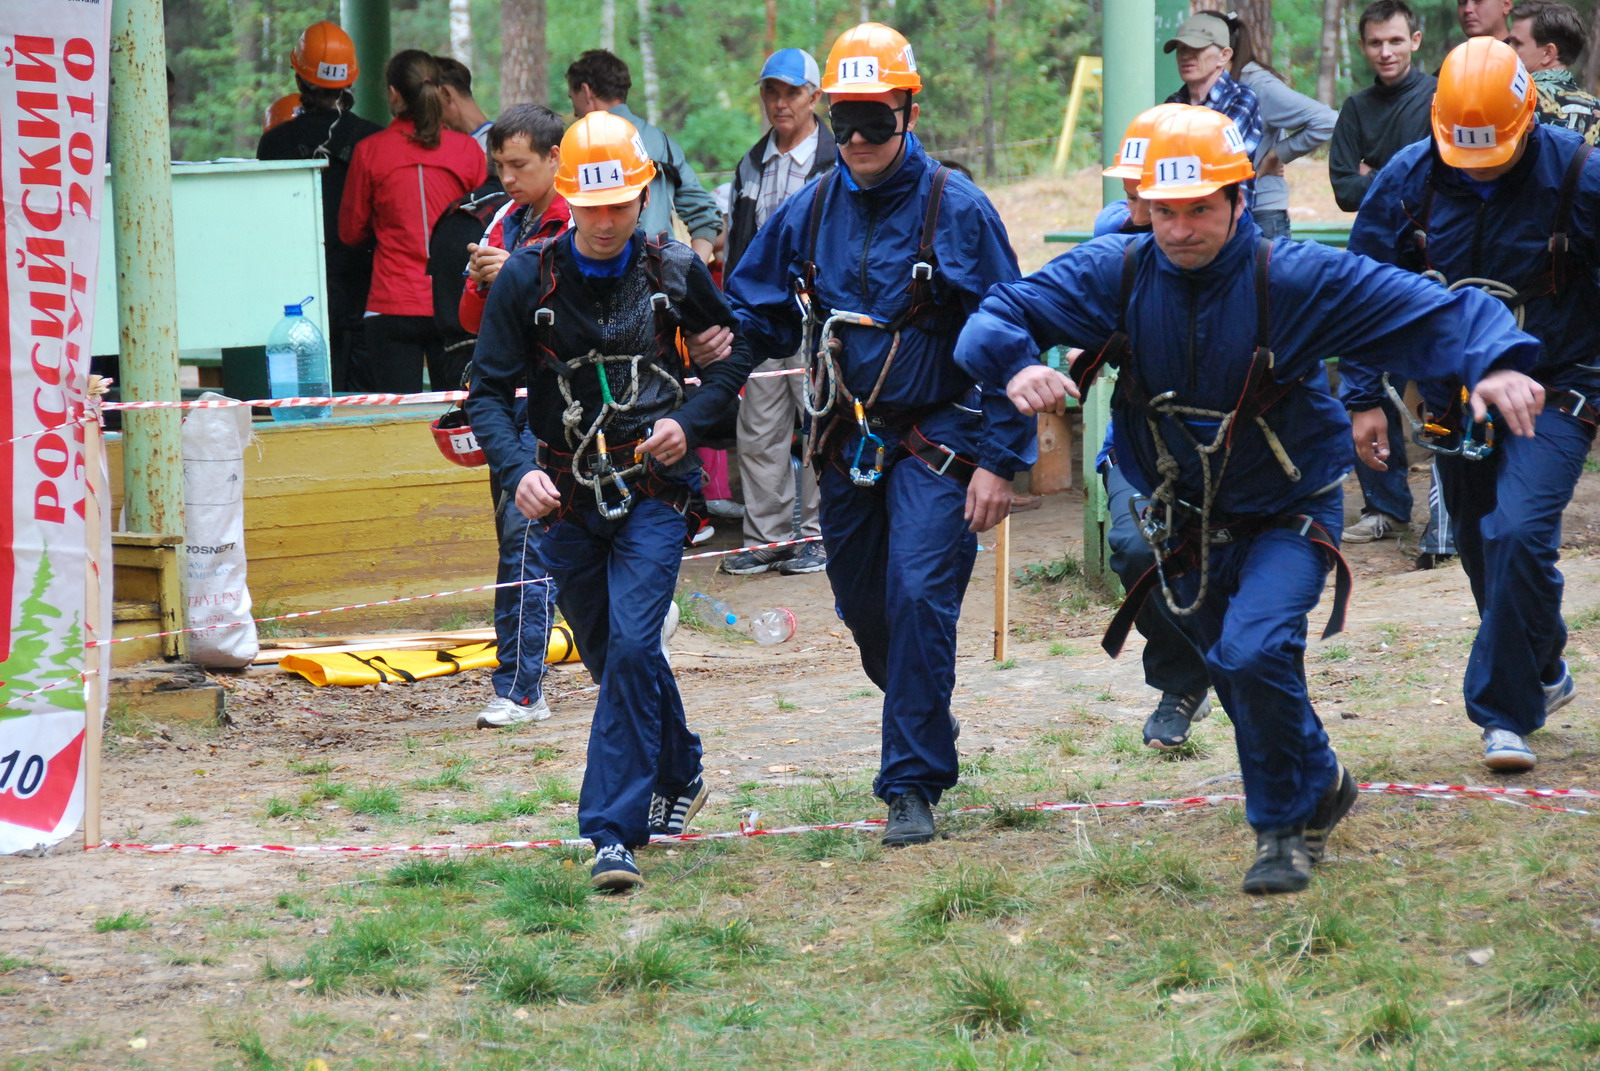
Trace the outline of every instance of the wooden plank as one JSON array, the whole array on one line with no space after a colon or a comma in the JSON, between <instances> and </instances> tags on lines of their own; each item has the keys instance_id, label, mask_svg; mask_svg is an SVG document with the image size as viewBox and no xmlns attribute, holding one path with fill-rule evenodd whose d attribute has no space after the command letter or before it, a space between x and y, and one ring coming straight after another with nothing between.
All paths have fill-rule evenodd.
<instances>
[{"instance_id":1,"label":"wooden plank","mask_svg":"<svg viewBox=\"0 0 1600 1071\"><path fill-rule=\"evenodd\" d=\"M996 530L995 552L994 645L993 657L996 662L1005 661L1008 656L1009 624L1009 516L1002 520Z\"/></svg>"},{"instance_id":2,"label":"wooden plank","mask_svg":"<svg viewBox=\"0 0 1600 1071\"><path fill-rule=\"evenodd\" d=\"M1037 416L1038 459L1031 471L1030 492L1034 494L1053 494L1072 488L1076 460L1073 449L1073 436L1068 417L1062 414L1042 413Z\"/></svg>"}]
</instances>

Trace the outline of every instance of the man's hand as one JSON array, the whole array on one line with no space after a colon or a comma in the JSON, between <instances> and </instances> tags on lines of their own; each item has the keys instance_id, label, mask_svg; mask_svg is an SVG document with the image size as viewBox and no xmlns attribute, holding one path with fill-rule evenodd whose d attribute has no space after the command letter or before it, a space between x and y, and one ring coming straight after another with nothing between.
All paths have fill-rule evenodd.
<instances>
[{"instance_id":1,"label":"man's hand","mask_svg":"<svg viewBox=\"0 0 1600 1071\"><path fill-rule=\"evenodd\" d=\"M1380 471L1388 471L1386 462L1390 452L1390 445L1387 438L1387 411L1381 406L1351 413L1350 417L1355 448L1359 459L1370 468Z\"/></svg>"},{"instance_id":2,"label":"man's hand","mask_svg":"<svg viewBox=\"0 0 1600 1071\"><path fill-rule=\"evenodd\" d=\"M701 238L691 238L690 245L694 252L699 256L703 263L709 264L714 255L714 246L712 240Z\"/></svg>"},{"instance_id":3,"label":"man's hand","mask_svg":"<svg viewBox=\"0 0 1600 1071\"><path fill-rule=\"evenodd\" d=\"M730 356L734 332L727 326L714 326L696 334L684 332L682 336L691 361L698 367L705 368Z\"/></svg>"},{"instance_id":4,"label":"man's hand","mask_svg":"<svg viewBox=\"0 0 1600 1071\"><path fill-rule=\"evenodd\" d=\"M1474 422L1482 422L1486 417L1488 408L1492 406L1498 410L1507 429L1517 436L1532 437L1535 433L1535 420L1544 407L1545 393L1542 384L1517 371L1501 370L1491 372L1480 379L1470 398Z\"/></svg>"},{"instance_id":5,"label":"man's hand","mask_svg":"<svg viewBox=\"0 0 1600 1071\"><path fill-rule=\"evenodd\" d=\"M519 483L514 500L518 509L529 519L538 519L560 506L560 498L553 482L545 472L537 468L527 473Z\"/></svg>"},{"instance_id":6,"label":"man's hand","mask_svg":"<svg viewBox=\"0 0 1600 1071\"><path fill-rule=\"evenodd\" d=\"M1067 397L1075 399L1081 397L1076 384L1066 375L1043 364L1035 364L1024 369L1011 378L1005 389L1008 397L1024 417L1043 412L1065 413Z\"/></svg>"},{"instance_id":7,"label":"man's hand","mask_svg":"<svg viewBox=\"0 0 1600 1071\"><path fill-rule=\"evenodd\" d=\"M994 527L1009 514L1012 502L1012 486L1010 481L984 469L980 468L975 470L968 487L964 518L969 522L968 529L974 532L984 532Z\"/></svg>"},{"instance_id":8,"label":"man's hand","mask_svg":"<svg viewBox=\"0 0 1600 1071\"><path fill-rule=\"evenodd\" d=\"M1274 149L1266 155L1257 169L1257 176L1281 176L1284 171L1285 165Z\"/></svg>"},{"instance_id":9,"label":"man's hand","mask_svg":"<svg viewBox=\"0 0 1600 1071\"><path fill-rule=\"evenodd\" d=\"M492 284L503 265L510 255L509 251L492 246L470 243L467 248L469 252L468 277L473 284L486 287Z\"/></svg>"},{"instance_id":10,"label":"man's hand","mask_svg":"<svg viewBox=\"0 0 1600 1071\"><path fill-rule=\"evenodd\" d=\"M1358 175L1365 176L1372 174L1376 170L1363 160L1358 163Z\"/></svg>"},{"instance_id":11,"label":"man's hand","mask_svg":"<svg viewBox=\"0 0 1600 1071\"><path fill-rule=\"evenodd\" d=\"M687 440L684 432L678 422L670 418L663 418L656 421L649 436L637 447L637 453L651 456L661 465L668 466L683 458L687 452Z\"/></svg>"}]
</instances>

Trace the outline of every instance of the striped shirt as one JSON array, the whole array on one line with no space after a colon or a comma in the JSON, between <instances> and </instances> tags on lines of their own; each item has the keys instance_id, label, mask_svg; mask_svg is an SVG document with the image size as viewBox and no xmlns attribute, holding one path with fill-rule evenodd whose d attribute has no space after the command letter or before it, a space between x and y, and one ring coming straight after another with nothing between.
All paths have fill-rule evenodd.
<instances>
[{"instance_id":1,"label":"striped shirt","mask_svg":"<svg viewBox=\"0 0 1600 1071\"><path fill-rule=\"evenodd\" d=\"M1196 102L1190 99L1189 87L1185 85L1166 99L1166 103L1197 104L1222 113L1235 123L1244 142L1246 155L1254 161L1256 151L1263 135L1263 125L1259 110L1258 98L1253 90L1223 71L1204 100ZM1254 197L1254 179L1244 184L1250 202Z\"/></svg>"},{"instance_id":2,"label":"striped shirt","mask_svg":"<svg viewBox=\"0 0 1600 1071\"><path fill-rule=\"evenodd\" d=\"M763 225L782 202L805 185L818 147L819 136L818 127L813 127L812 133L788 152L778 150L776 136L769 137L764 155L759 194L756 200L756 223L758 228Z\"/></svg>"}]
</instances>

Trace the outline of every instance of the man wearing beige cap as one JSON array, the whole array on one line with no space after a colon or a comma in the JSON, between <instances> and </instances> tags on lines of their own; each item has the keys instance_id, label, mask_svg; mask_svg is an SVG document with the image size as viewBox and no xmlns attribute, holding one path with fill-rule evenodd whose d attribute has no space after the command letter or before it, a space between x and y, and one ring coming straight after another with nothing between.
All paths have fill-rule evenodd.
<instances>
[{"instance_id":1,"label":"man wearing beige cap","mask_svg":"<svg viewBox=\"0 0 1600 1071\"><path fill-rule=\"evenodd\" d=\"M1167 98L1167 102L1203 106L1219 112L1233 120L1244 141L1245 151L1252 159L1262 136L1262 124L1257 97L1253 90L1231 77L1228 72L1233 53L1230 21L1223 13L1207 11L1195 14L1184 22L1174 37L1165 42L1164 53L1175 53L1183 87ZM1248 204L1253 198L1254 180L1245 183Z\"/></svg>"}]
</instances>

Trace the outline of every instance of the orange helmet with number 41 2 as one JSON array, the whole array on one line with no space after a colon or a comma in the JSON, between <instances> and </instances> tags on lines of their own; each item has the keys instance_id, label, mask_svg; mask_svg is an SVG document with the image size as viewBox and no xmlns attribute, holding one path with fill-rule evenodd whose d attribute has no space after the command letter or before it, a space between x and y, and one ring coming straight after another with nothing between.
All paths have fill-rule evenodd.
<instances>
[{"instance_id":1,"label":"orange helmet with number 41 2","mask_svg":"<svg viewBox=\"0 0 1600 1071\"><path fill-rule=\"evenodd\" d=\"M884 24L869 22L852 27L837 39L829 52L821 87L823 92L831 94L879 94L900 90L914 95L923 87L911 45L899 32Z\"/></svg>"},{"instance_id":2,"label":"orange helmet with number 41 2","mask_svg":"<svg viewBox=\"0 0 1600 1071\"><path fill-rule=\"evenodd\" d=\"M291 53L291 66L304 81L314 86L327 89L347 88L355 82L360 72L353 41L342 28L331 22L324 21L313 24L302 33Z\"/></svg>"},{"instance_id":3,"label":"orange helmet with number 41 2","mask_svg":"<svg viewBox=\"0 0 1600 1071\"><path fill-rule=\"evenodd\" d=\"M578 119L566 132L561 143L560 164L554 180L555 189L572 205L583 207L622 204L635 199L655 177L656 169L635 127L626 119L606 111L593 111Z\"/></svg>"},{"instance_id":4,"label":"orange helmet with number 41 2","mask_svg":"<svg viewBox=\"0 0 1600 1071\"><path fill-rule=\"evenodd\" d=\"M1141 171L1138 191L1140 197L1149 200L1178 200L1204 197L1224 187L1247 181L1256 176L1243 139L1234 121L1209 108L1183 105L1159 116L1152 130Z\"/></svg>"},{"instance_id":5,"label":"orange helmet with number 41 2","mask_svg":"<svg viewBox=\"0 0 1600 1071\"><path fill-rule=\"evenodd\" d=\"M1449 53L1440 72L1432 109L1433 134L1440 159L1450 167L1478 169L1495 168L1507 163L1515 154L1519 140L1533 120L1537 96L1531 76L1513 49L1504 43L1486 36L1472 38Z\"/></svg>"}]
</instances>

